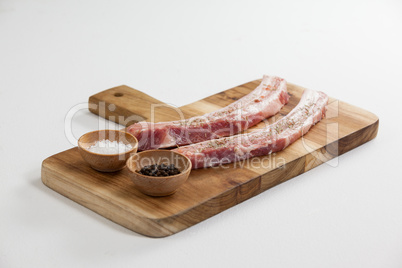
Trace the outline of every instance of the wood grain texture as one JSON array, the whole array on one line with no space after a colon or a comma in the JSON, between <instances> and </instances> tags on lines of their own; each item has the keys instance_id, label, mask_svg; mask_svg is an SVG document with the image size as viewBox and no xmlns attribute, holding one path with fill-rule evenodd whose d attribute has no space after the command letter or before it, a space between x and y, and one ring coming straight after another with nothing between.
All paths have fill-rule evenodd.
<instances>
[{"instance_id":1,"label":"wood grain texture","mask_svg":"<svg viewBox=\"0 0 402 268\"><path fill-rule=\"evenodd\" d=\"M330 98L328 107L327 118L316 125L302 138L282 151L268 156L251 158L247 161L229 164L221 167L193 170L189 178L177 192L170 196L154 198L143 194L136 189L130 180L127 168L115 173L101 173L92 169L83 161L76 148L71 149L52 156L44 160L42 166L42 180L44 184L58 192L109 219L136 232L153 237L163 237L176 233L250 198L268 189L307 171L376 137L379 124L378 118L372 113L340 101ZM133 113L138 118L150 119L154 115L156 121L165 121L181 118L173 107L159 106L153 114L149 111L153 104L164 104L159 101L127 86L121 86L100 93L90 97L89 104L91 111L116 122L128 124L135 121L132 117ZM248 93L258 85L261 80L255 80L179 108L185 117L204 114L225 106ZM273 118L259 124L254 128L261 128L267 123L271 123L285 115L296 106L304 88L288 83L288 90L291 95L290 102ZM112 110L106 109L110 105L114 106Z\"/></svg>"}]
</instances>

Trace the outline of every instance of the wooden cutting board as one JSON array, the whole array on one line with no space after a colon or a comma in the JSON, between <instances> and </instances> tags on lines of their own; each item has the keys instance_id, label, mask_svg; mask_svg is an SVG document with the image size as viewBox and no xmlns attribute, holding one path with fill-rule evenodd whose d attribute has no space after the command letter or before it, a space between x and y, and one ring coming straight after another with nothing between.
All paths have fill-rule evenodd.
<instances>
[{"instance_id":1,"label":"wooden cutting board","mask_svg":"<svg viewBox=\"0 0 402 268\"><path fill-rule=\"evenodd\" d=\"M188 180L175 194L165 197L151 197L138 192L130 180L126 169L113 173L100 173L90 168L79 155L77 148L70 149L52 156L44 160L42 166L42 180L45 185L76 202L121 225L136 232L153 237L163 237L176 233L250 198L268 189L307 171L376 137L379 124L378 117L367 111L335 99L330 98L328 107L327 118L316 125L302 138L281 152L268 156L254 158L247 162L229 164L221 167L196 170L192 171ZM127 125L140 120L168 121L180 118L180 110L185 118L210 112L227 105L248 93L258 86L261 80L256 80L181 107L179 110L130 87L121 86L101 92L89 98L89 110L111 120ZM296 106L303 91L302 87L288 83L288 90L291 96L290 101L270 122L277 120ZM262 127L261 123L255 127Z\"/></svg>"}]
</instances>

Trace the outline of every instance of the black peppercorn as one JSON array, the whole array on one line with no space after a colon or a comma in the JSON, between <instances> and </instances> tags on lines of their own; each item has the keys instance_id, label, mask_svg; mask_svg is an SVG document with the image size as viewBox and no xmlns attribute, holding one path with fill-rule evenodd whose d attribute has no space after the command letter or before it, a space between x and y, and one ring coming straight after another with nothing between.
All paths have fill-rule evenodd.
<instances>
[{"instance_id":1,"label":"black peppercorn","mask_svg":"<svg viewBox=\"0 0 402 268\"><path fill-rule=\"evenodd\" d=\"M182 173L174 166L176 165L172 164L167 165L163 163L160 165L156 165L156 164L144 166L141 170L137 171L138 173L149 176L160 177L176 175Z\"/></svg>"}]
</instances>

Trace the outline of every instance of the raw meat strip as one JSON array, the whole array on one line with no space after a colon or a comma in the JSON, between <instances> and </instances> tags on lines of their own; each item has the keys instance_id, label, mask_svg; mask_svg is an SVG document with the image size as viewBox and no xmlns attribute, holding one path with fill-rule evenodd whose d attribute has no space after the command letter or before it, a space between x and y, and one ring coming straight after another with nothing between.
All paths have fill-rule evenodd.
<instances>
[{"instance_id":1,"label":"raw meat strip","mask_svg":"<svg viewBox=\"0 0 402 268\"><path fill-rule=\"evenodd\" d=\"M250 132L246 134L241 134L234 136L207 141L178 148L173 150L187 156L191 161L194 169L219 165L238 161L250 158L256 156L268 155L268 154L282 150L308 132L311 127L322 119L325 115L328 96L321 92L306 89L303 94L299 103L289 114L273 124L263 129Z\"/></svg>"},{"instance_id":2,"label":"raw meat strip","mask_svg":"<svg viewBox=\"0 0 402 268\"><path fill-rule=\"evenodd\" d=\"M177 121L155 123L145 122L139 122L128 127L127 131L136 136L139 142L139 151L145 150L170 147L190 144L223 137L234 135L255 125L264 119L274 115L288 102L289 98L287 91L286 81L281 78L273 76L264 76L262 82L257 88L247 95L233 103L219 110L200 116L193 117L189 119Z\"/></svg>"}]
</instances>

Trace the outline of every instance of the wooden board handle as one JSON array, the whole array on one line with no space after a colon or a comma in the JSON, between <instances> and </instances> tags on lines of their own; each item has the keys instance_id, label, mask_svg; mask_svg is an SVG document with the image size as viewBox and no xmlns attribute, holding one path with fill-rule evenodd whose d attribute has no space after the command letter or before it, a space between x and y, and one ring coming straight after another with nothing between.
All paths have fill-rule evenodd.
<instances>
[{"instance_id":1,"label":"wooden board handle","mask_svg":"<svg viewBox=\"0 0 402 268\"><path fill-rule=\"evenodd\" d=\"M155 122L176 120L181 119L182 115L179 109L164 103L142 92L127 86L123 85L121 86L115 87L90 96L88 103L90 112L125 126L127 126L140 121L146 121Z\"/></svg>"}]
</instances>

